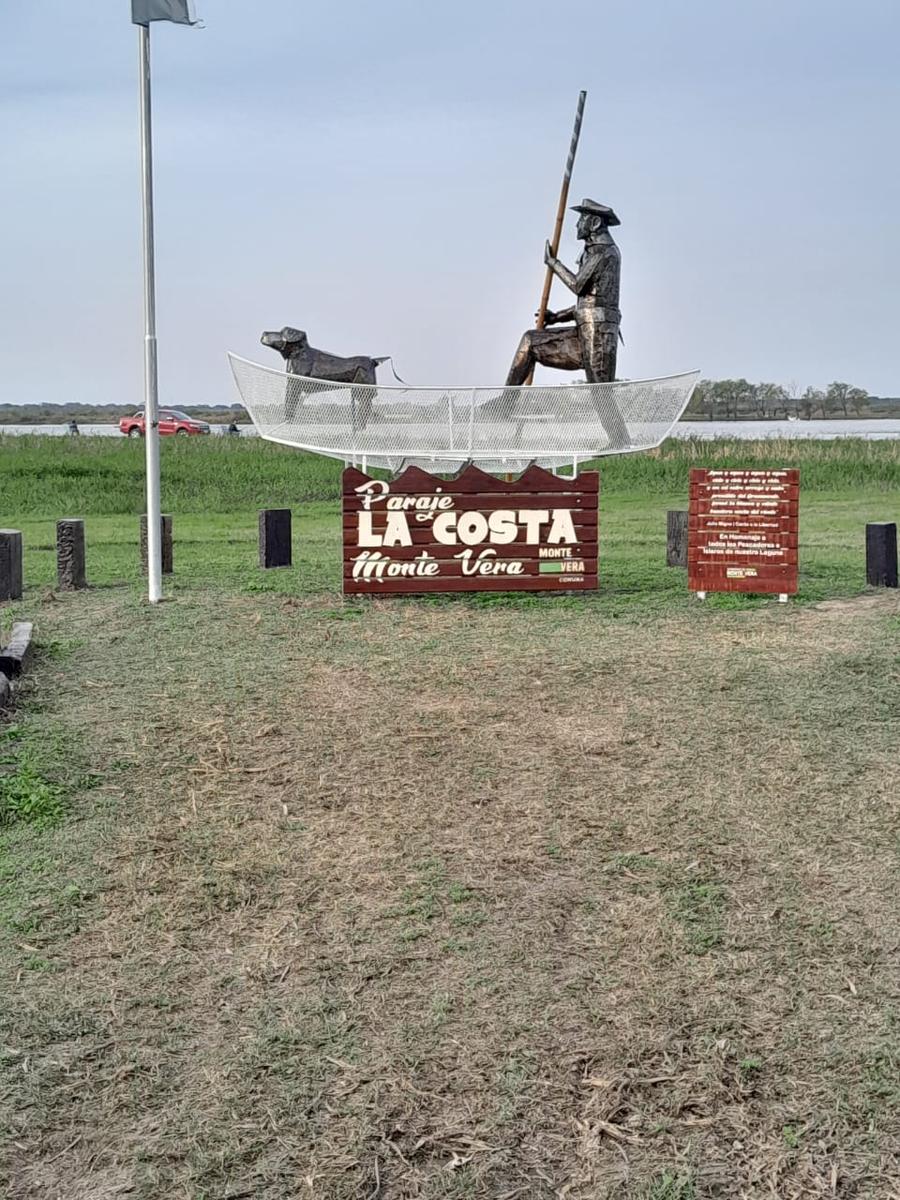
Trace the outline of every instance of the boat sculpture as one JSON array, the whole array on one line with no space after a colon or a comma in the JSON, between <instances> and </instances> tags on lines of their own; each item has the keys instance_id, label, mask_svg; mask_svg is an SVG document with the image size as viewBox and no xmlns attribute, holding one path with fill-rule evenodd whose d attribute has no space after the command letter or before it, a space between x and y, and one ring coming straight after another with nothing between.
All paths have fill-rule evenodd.
<instances>
[{"instance_id":1,"label":"boat sculpture","mask_svg":"<svg viewBox=\"0 0 900 1200\"><path fill-rule=\"evenodd\" d=\"M660 445L684 412L700 376L699 370L652 379L547 386L443 387L340 383L296 375L229 354L231 368L242 400L260 436L268 440L328 456L363 467L383 467L395 473L413 464L437 473L453 473L470 462L491 473L518 472L533 463L553 470L609 455L645 451Z\"/></svg>"},{"instance_id":2,"label":"boat sculpture","mask_svg":"<svg viewBox=\"0 0 900 1200\"><path fill-rule=\"evenodd\" d=\"M576 474L579 463L606 455L645 451L661 443L684 412L699 378L699 371L643 380L615 380L620 337L620 252L609 230L621 222L612 208L588 198L572 208L579 214L576 236L585 246L573 271L556 257L584 98L582 94L552 243L545 247L547 278L536 327L523 334L504 385L493 387L444 387L382 386L376 382L376 366L387 360L361 356L345 358L311 348L305 331L290 327L262 334L263 344L283 355L288 370L273 369L230 354L231 367L244 404L262 437L366 467L381 467L396 472L413 465L438 473L454 473L468 463L497 474L521 471L531 464L553 469L569 465ZM587 382L531 386L535 365L570 371L583 370ZM574 305L556 313L546 308L553 276L573 293Z\"/></svg>"}]
</instances>

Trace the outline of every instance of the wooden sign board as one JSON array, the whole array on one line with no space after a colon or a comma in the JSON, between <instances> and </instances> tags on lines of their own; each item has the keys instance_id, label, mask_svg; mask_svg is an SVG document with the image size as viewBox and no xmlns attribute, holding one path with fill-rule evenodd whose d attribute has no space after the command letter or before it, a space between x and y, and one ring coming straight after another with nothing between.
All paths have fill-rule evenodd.
<instances>
[{"instance_id":1,"label":"wooden sign board","mask_svg":"<svg viewBox=\"0 0 900 1200\"><path fill-rule=\"evenodd\" d=\"M411 466L393 481L376 480L352 467L343 472L343 593L376 596L441 592L498 591L574 592L595 589L598 584L598 515L599 473L587 471L572 481L531 465L516 481L505 482L469 465L455 478L443 479Z\"/></svg>"},{"instance_id":2,"label":"wooden sign board","mask_svg":"<svg viewBox=\"0 0 900 1200\"><path fill-rule=\"evenodd\" d=\"M688 547L688 580L691 591L712 591L793 594L798 591L798 539L799 471L794 469L776 470L725 470L691 469L690 476Z\"/></svg>"}]
</instances>

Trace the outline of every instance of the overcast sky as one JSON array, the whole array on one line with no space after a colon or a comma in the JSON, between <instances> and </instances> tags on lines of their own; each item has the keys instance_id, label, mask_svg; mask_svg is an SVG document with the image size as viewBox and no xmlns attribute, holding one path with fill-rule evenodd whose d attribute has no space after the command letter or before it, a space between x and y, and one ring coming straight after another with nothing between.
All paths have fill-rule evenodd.
<instances>
[{"instance_id":1,"label":"overcast sky","mask_svg":"<svg viewBox=\"0 0 900 1200\"><path fill-rule=\"evenodd\" d=\"M550 234L578 89L587 88L588 102L571 199L589 196L615 207L623 223L615 233L623 254L621 377L657 376L700 366L705 375L821 385L840 378L880 394L899 395L900 143L900 4L887 0L630 0L626 3L437 0L196 0L205 29L153 25L160 371L163 403L229 403L234 397L225 349L275 365L278 359L258 344L260 331L289 324L307 329L312 344L337 353L391 354L405 380L434 385L500 382L541 293L543 240ZM142 334L136 32L127 0L4 0L0 7L0 402L78 401L141 404ZM573 215L564 234L563 260L577 255ZM551 304L568 303L558 283Z\"/></svg>"}]
</instances>

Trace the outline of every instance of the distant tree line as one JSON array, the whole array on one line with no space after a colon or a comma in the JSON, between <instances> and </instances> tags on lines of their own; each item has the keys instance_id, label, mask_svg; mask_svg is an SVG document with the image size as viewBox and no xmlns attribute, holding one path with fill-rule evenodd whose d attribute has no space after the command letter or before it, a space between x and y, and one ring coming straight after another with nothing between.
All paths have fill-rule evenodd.
<instances>
[{"instance_id":1,"label":"distant tree line","mask_svg":"<svg viewBox=\"0 0 900 1200\"><path fill-rule=\"evenodd\" d=\"M34 404L18 405L7 403L0 404L0 427L4 424L64 424L74 419L77 423L92 424L117 424L120 418L138 411L138 406L100 405L73 402L61 404ZM237 422L248 422L249 418L241 404L229 405L169 405L199 420L207 421L211 424L228 424L233 420Z\"/></svg>"},{"instance_id":2,"label":"distant tree line","mask_svg":"<svg viewBox=\"0 0 900 1200\"><path fill-rule=\"evenodd\" d=\"M887 398L871 396L864 389L842 382L833 382L824 390L808 387L802 393L798 387L765 382L753 383L742 379L700 380L684 418L692 420L721 420L855 418L900 417L900 397ZM0 424L63 424L73 420L86 424L117 424L120 418L136 411L136 406L71 402L62 404L0 404ZM232 421L246 423L250 419L241 404L228 405L172 405L197 419L226 425Z\"/></svg>"},{"instance_id":3,"label":"distant tree line","mask_svg":"<svg viewBox=\"0 0 900 1200\"><path fill-rule=\"evenodd\" d=\"M871 397L866 390L847 383L834 381L824 389L808 387L801 392L798 387L766 382L754 383L742 379L700 380L685 415L687 419L703 420L810 419L833 418L845 419L900 416L900 398Z\"/></svg>"}]
</instances>

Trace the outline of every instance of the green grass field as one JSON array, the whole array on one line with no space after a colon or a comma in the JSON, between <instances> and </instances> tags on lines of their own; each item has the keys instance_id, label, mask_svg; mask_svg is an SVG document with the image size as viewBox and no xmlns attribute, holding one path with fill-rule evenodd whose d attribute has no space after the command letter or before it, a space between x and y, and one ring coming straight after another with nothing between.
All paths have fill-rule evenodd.
<instances>
[{"instance_id":1,"label":"green grass field","mask_svg":"<svg viewBox=\"0 0 900 1200\"><path fill-rule=\"evenodd\" d=\"M163 446L164 508L175 515L175 570L164 605L149 607L137 565L142 449L125 441L0 438L0 523L26 532L26 597L0 609L3 632L15 616L36 621L37 649L12 713L0 718L0 1194L13 1200L413 1200L897 1200L900 1175L900 796L896 784L900 681L900 596L864 588L864 523L898 518L900 443L669 445L657 454L601 463L601 588L595 596L341 601L337 466L259 442L187 441ZM685 507L689 465L801 467L801 596L788 605L750 597L689 598L683 571L665 568L665 509ZM86 517L90 589L54 592L54 520ZM295 566L267 573L256 566L256 509L289 505L295 513Z\"/></svg>"},{"instance_id":2,"label":"green grass field","mask_svg":"<svg viewBox=\"0 0 900 1200\"><path fill-rule=\"evenodd\" d=\"M802 599L813 600L856 593L864 581L864 528L866 521L892 519L900 489L900 442L670 443L654 454L618 457L601 462L601 593L585 602L599 608L655 608L688 601L681 574L664 568L666 509L685 507L689 466L799 466L802 471ZM176 564L172 585L176 592L203 584L300 594L340 591L339 500L340 464L259 441L210 438L163 441L163 509L175 516ZM90 579L96 586L138 581L138 523L143 504L143 446L124 439L68 439L0 437L0 523L25 532L27 580L35 586L51 585L55 577L55 520L66 515L86 518ZM296 551L294 569L262 577L256 566L257 511L263 507L290 507L294 510ZM746 604L754 601L718 598L713 604Z\"/></svg>"}]
</instances>

